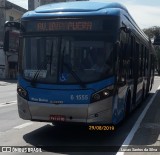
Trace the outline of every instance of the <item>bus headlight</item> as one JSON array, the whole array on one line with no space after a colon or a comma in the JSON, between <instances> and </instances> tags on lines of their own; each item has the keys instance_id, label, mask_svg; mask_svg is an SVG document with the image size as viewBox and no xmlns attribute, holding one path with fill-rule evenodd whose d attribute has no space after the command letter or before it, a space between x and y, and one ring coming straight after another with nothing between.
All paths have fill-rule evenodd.
<instances>
[{"instance_id":1,"label":"bus headlight","mask_svg":"<svg viewBox=\"0 0 160 155\"><path fill-rule=\"evenodd\" d=\"M114 89L113 85L108 87L107 87L104 89L97 92L92 95L91 99L91 103L99 101L111 96L113 93L113 87Z\"/></svg>"},{"instance_id":2,"label":"bus headlight","mask_svg":"<svg viewBox=\"0 0 160 155\"><path fill-rule=\"evenodd\" d=\"M28 94L26 90L19 86L17 86L17 93L22 97L26 99L28 96Z\"/></svg>"}]
</instances>

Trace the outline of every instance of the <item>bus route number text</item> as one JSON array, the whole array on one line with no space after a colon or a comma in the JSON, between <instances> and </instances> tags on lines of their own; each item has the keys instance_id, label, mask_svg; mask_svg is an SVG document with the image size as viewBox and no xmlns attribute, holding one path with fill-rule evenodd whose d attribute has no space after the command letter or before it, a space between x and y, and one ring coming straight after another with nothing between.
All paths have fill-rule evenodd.
<instances>
[{"instance_id":1,"label":"bus route number text","mask_svg":"<svg viewBox=\"0 0 160 155\"><path fill-rule=\"evenodd\" d=\"M70 98L72 100L84 100L82 101L87 100L89 99L88 95L71 95Z\"/></svg>"}]
</instances>

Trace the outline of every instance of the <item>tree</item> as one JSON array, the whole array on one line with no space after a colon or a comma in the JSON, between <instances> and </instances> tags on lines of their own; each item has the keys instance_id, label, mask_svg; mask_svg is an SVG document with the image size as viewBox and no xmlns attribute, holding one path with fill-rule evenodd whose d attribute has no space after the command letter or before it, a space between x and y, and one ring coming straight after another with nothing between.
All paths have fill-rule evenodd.
<instances>
[{"instance_id":1,"label":"tree","mask_svg":"<svg viewBox=\"0 0 160 155\"><path fill-rule=\"evenodd\" d=\"M150 38L153 38L160 35L160 27L158 26L154 26L152 27L143 29L144 33Z\"/></svg>"},{"instance_id":2,"label":"tree","mask_svg":"<svg viewBox=\"0 0 160 155\"><path fill-rule=\"evenodd\" d=\"M159 76L160 74L160 46L155 46L156 56L156 68Z\"/></svg>"},{"instance_id":3,"label":"tree","mask_svg":"<svg viewBox=\"0 0 160 155\"><path fill-rule=\"evenodd\" d=\"M149 28L143 29L144 32L149 38L154 39L158 36L160 36L160 27L158 26L154 26ZM159 75L160 75L160 46L159 45L157 46L156 44L155 48L156 54L156 68Z\"/></svg>"}]
</instances>

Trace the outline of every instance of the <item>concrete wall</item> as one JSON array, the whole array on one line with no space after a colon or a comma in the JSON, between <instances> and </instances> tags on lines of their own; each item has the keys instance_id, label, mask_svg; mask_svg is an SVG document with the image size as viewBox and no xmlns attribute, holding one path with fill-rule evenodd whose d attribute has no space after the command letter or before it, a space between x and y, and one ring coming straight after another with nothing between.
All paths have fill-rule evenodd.
<instances>
[{"instance_id":1,"label":"concrete wall","mask_svg":"<svg viewBox=\"0 0 160 155\"><path fill-rule=\"evenodd\" d=\"M0 46L0 79L4 79L5 77L5 66L6 68L5 63L5 54L2 48Z\"/></svg>"},{"instance_id":2,"label":"concrete wall","mask_svg":"<svg viewBox=\"0 0 160 155\"><path fill-rule=\"evenodd\" d=\"M0 42L3 42L4 30L5 16L5 0L0 0Z\"/></svg>"},{"instance_id":3,"label":"concrete wall","mask_svg":"<svg viewBox=\"0 0 160 155\"><path fill-rule=\"evenodd\" d=\"M40 6L40 0L28 0L28 10L33 10L39 6Z\"/></svg>"},{"instance_id":4,"label":"concrete wall","mask_svg":"<svg viewBox=\"0 0 160 155\"><path fill-rule=\"evenodd\" d=\"M13 17L14 22L15 21L19 21L21 17L24 13L25 12L21 12L13 8L6 11L6 21L10 21L10 17Z\"/></svg>"},{"instance_id":5,"label":"concrete wall","mask_svg":"<svg viewBox=\"0 0 160 155\"><path fill-rule=\"evenodd\" d=\"M64 2L75 1L83 1L81 0L28 0L28 8L29 10L33 10L38 7L38 6L47 4L52 3Z\"/></svg>"},{"instance_id":6,"label":"concrete wall","mask_svg":"<svg viewBox=\"0 0 160 155\"><path fill-rule=\"evenodd\" d=\"M83 1L81 0L39 0L41 1L41 5L52 3L53 3L56 2L54 3L63 2L76 1ZM88 0L82 0L85 1L90 1Z\"/></svg>"}]
</instances>

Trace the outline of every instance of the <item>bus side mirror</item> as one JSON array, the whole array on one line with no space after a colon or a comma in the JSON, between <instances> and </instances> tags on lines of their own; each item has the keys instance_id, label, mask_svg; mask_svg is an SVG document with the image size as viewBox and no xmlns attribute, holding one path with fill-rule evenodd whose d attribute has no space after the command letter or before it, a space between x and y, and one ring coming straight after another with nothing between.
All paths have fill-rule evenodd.
<instances>
[{"instance_id":1,"label":"bus side mirror","mask_svg":"<svg viewBox=\"0 0 160 155\"><path fill-rule=\"evenodd\" d=\"M16 43L18 39L20 30L21 30L21 26L22 27L20 23L18 22L10 22L6 21L5 25L5 29L4 40L3 50L6 52L10 50L16 50L17 43Z\"/></svg>"},{"instance_id":2,"label":"bus side mirror","mask_svg":"<svg viewBox=\"0 0 160 155\"><path fill-rule=\"evenodd\" d=\"M13 51L17 51L17 50L19 46L19 39L20 33L18 31L8 30L6 32L5 30L4 40L4 44L3 49L6 53L8 50L8 52L12 50Z\"/></svg>"},{"instance_id":3,"label":"bus side mirror","mask_svg":"<svg viewBox=\"0 0 160 155\"><path fill-rule=\"evenodd\" d=\"M126 32L124 33L129 33L130 34L131 33L131 29L128 27L124 26L120 28L120 30Z\"/></svg>"},{"instance_id":4,"label":"bus side mirror","mask_svg":"<svg viewBox=\"0 0 160 155\"><path fill-rule=\"evenodd\" d=\"M4 37L4 41L3 50L6 51L4 52L9 51L9 35L10 31L6 31Z\"/></svg>"}]
</instances>

